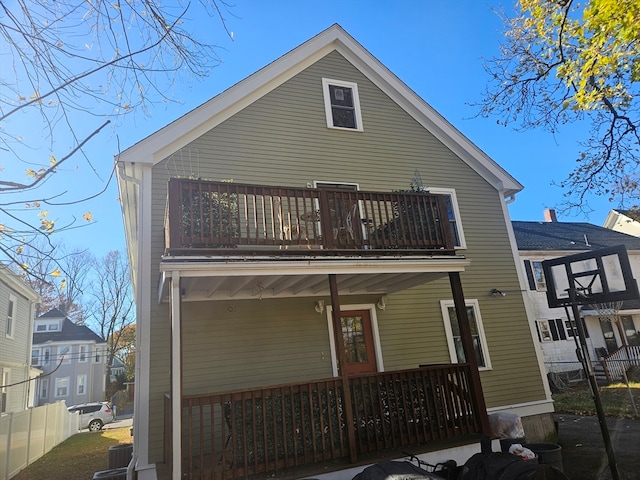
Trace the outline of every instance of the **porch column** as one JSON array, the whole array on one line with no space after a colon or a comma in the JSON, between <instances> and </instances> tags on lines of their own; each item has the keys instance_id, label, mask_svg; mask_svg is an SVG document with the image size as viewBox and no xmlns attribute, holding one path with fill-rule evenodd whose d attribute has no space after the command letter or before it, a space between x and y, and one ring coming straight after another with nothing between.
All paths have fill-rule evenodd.
<instances>
[{"instance_id":1,"label":"porch column","mask_svg":"<svg viewBox=\"0 0 640 480\"><path fill-rule=\"evenodd\" d=\"M475 408L479 416L482 433L490 434L490 429L486 407L478 368L478 364L473 344L473 340L464 297L460 276L459 272L449 272L449 276L453 299L460 332L461 339L466 361L470 366L471 374L471 393Z\"/></svg>"},{"instance_id":2,"label":"porch column","mask_svg":"<svg viewBox=\"0 0 640 480\"><path fill-rule=\"evenodd\" d=\"M171 399L172 421L172 480L179 480L182 478L181 467L181 417L182 368L181 329L181 302L180 273L173 270L171 280L170 304L171 326Z\"/></svg>"},{"instance_id":3,"label":"porch column","mask_svg":"<svg viewBox=\"0 0 640 480\"><path fill-rule=\"evenodd\" d=\"M332 308L332 321L336 346L336 352L338 364L338 373L342 382L343 392L343 396L345 404L345 421L348 432L348 436L350 459L353 464L357 461L357 457L355 433L353 426L353 416L351 395L349 381L348 377L344 371L345 359L345 352L342 338L341 317L340 305L337 284L337 279L335 274L328 274Z\"/></svg>"}]
</instances>

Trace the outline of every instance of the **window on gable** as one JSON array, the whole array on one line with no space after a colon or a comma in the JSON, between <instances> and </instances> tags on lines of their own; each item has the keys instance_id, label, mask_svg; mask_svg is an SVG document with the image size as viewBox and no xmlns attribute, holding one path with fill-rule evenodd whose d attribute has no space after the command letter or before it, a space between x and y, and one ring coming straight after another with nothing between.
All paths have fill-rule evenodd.
<instances>
[{"instance_id":1,"label":"window on gable","mask_svg":"<svg viewBox=\"0 0 640 480\"><path fill-rule=\"evenodd\" d=\"M48 330L51 331L57 331L58 329L58 325L57 323L53 323L48 325Z\"/></svg>"},{"instance_id":2,"label":"window on gable","mask_svg":"<svg viewBox=\"0 0 640 480\"><path fill-rule=\"evenodd\" d=\"M445 203L447 207L447 214L451 228L451 232L454 239L454 247L462 249L466 248L466 242L464 236L459 208L455 190L447 188L435 188L429 187L425 190L433 194L445 195Z\"/></svg>"},{"instance_id":3,"label":"window on gable","mask_svg":"<svg viewBox=\"0 0 640 480\"><path fill-rule=\"evenodd\" d=\"M8 309L7 316L6 329L5 333L7 337L11 338L13 337L14 329L16 298L13 294L12 294L9 295Z\"/></svg>"},{"instance_id":4,"label":"window on gable","mask_svg":"<svg viewBox=\"0 0 640 480\"><path fill-rule=\"evenodd\" d=\"M327 125L330 128L334 128L363 131L358 92L356 83L334 80L323 78L323 87Z\"/></svg>"},{"instance_id":5,"label":"window on gable","mask_svg":"<svg viewBox=\"0 0 640 480\"><path fill-rule=\"evenodd\" d=\"M80 345L79 348L79 362L82 363L86 362L87 360L87 346L83 345Z\"/></svg>"},{"instance_id":6,"label":"window on gable","mask_svg":"<svg viewBox=\"0 0 640 480\"><path fill-rule=\"evenodd\" d=\"M45 324L38 324L36 327L36 331L40 332L42 331L46 331L47 327L47 325Z\"/></svg>"},{"instance_id":7,"label":"window on gable","mask_svg":"<svg viewBox=\"0 0 640 480\"><path fill-rule=\"evenodd\" d=\"M476 358L480 369L491 369L491 364L485 334L479 309L479 305L477 300L466 300L467 314L469 321ZM443 316L445 329L450 353L451 361L455 363L465 363L465 357L455 308L452 300L442 300L441 305Z\"/></svg>"}]
</instances>

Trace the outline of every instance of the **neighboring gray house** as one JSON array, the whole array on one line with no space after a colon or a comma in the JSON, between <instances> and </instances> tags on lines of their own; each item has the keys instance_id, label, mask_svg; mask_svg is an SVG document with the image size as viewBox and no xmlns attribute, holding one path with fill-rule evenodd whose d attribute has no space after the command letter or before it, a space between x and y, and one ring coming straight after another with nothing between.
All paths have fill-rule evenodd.
<instances>
[{"instance_id":1,"label":"neighboring gray house","mask_svg":"<svg viewBox=\"0 0 640 480\"><path fill-rule=\"evenodd\" d=\"M545 279L542 270L542 261L591 250L620 245L626 246L634 278L640 278L640 238L584 222L557 222L554 211L550 210L545 213L546 221L512 221L519 252L528 277L528 289L526 294L543 352L547 373L575 372L577 377L581 369L577 359L572 322L562 308L550 309L547 304ZM616 312L607 312L594 306L581 307L581 311L586 327L591 359L603 365L608 381L615 380L620 371L615 369L616 359L628 350L640 360L640 300L623 301Z\"/></svg>"},{"instance_id":2,"label":"neighboring gray house","mask_svg":"<svg viewBox=\"0 0 640 480\"><path fill-rule=\"evenodd\" d=\"M29 355L31 343L33 319L35 314L35 304L40 301L39 295L27 285L6 266L0 264L0 411L0 415L24 410L33 404L33 392L31 382L26 381L31 377L30 359Z\"/></svg>"},{"instance_id":3,"label":"neighboring gray house","mask_svg":"<svg viewBox=\"0 0 640 480\"><path fill-rule=\"evenodd\" d=\"M43 372L37 383L37 405L64 400L68 406L87 402L103 400L106 370L106 341L86 326L75 324L58 309L52 309L35 320L31 361L33 366L41 368Z\"/></svg>"}]
</instances>

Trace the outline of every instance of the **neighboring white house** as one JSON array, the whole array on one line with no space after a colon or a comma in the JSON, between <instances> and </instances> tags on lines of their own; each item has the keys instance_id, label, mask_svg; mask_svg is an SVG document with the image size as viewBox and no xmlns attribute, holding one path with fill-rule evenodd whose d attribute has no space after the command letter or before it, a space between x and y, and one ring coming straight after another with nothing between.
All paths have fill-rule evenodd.
<instances>
[{"instance_id":1,"label":"neighboring white house","mask_svg":"<svg viewBox=\"0 0 640 480\"><path fill-rule=\"evenodd\" d=\"M35 320L31 358L32 365L40 368L43 372L37 383L37 405L63 400L69 405L104 400L104 395L106 368L106 341L86 326L75 324L58 309L52 309Z\"/></svg>"},{"instance_id":2,"label":"neighboring white house","mask_svg":"<svg viewBox=\"0 0 640 480\"><path fill-rule=\"evenodd\" d=\"M35 304L40 301L39 295L27 285L6 266L0 265L0 341L0 414L21 411L33 405L33 395L32 382L27 381L33 376L30 367L30 354L33 320L35 313Z\"/></svg>"},{"instance_id":3,"label":"neighboring white house","mask_svg":"<svg viewBox=\"0 0 640 480\"><path fill-rule=\"evenodd\" d=\"M628 210L618 210L612 209L605 220L603 226L605 228L624 233L638 237L640 237L640 220L636 213L635 215Z\"/></svg>"},{"instance_id":4,"label":"neighboring white house","mask_svg":"<svg viewBox=\"0 0 640 480\"><path fill-rule=\"evenodd\" d=\"M542 261L574 254L580 252L620 245L626 246L634 278L640 278L640 238L591 224L580 222L557 222L553 211L546 211L546 221L533 222L517 221L512 222L518 248L528 279L528 289L526 293L542 348L547 372L575 372L578 377L581 368L576 355L576 344L574 338L573 322L563 308L548 308L546 294L546 283L542 269ZM583 306L580 311L586 326L591 359L595 361L604 359L624 346L637 347L640 351L640 300L623 301L614 319L594 306Z\"/></svg>"}]
</instances>

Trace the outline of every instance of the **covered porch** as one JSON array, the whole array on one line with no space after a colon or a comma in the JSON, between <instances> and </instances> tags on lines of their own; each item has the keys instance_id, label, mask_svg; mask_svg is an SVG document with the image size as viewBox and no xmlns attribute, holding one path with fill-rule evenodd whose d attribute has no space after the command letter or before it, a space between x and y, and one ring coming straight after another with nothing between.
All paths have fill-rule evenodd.
<instances>
[{"instance_id":1,"label":"covered porch","mask_svg":"<svg viewBox=\"0 0 640 480\"><path fill-rule=\"evenodd\" d=\"M489 427L460 275L471 262L456 252L443 197L421 193L405 194L251 186L210 182L171 180L165 227L165 255L160 263L161 279L158 292L160 302L168 302L171 321L171 391L165 396L165 460L174 478L243 478L329 462L356 464L371 454L411 447L434 449L479 438ZM330 299L315 306L330 311L330 331L334 353L332 377L193 394L183 390L184 305L189 302L243 301L293 298ZM351 371L341 306L351 296L368 296L382 302L389 295L448 276L466 364L418 365L414 368L385 371L380 362L377 371L364 373Z\"/></svg>"}]
</instances>

